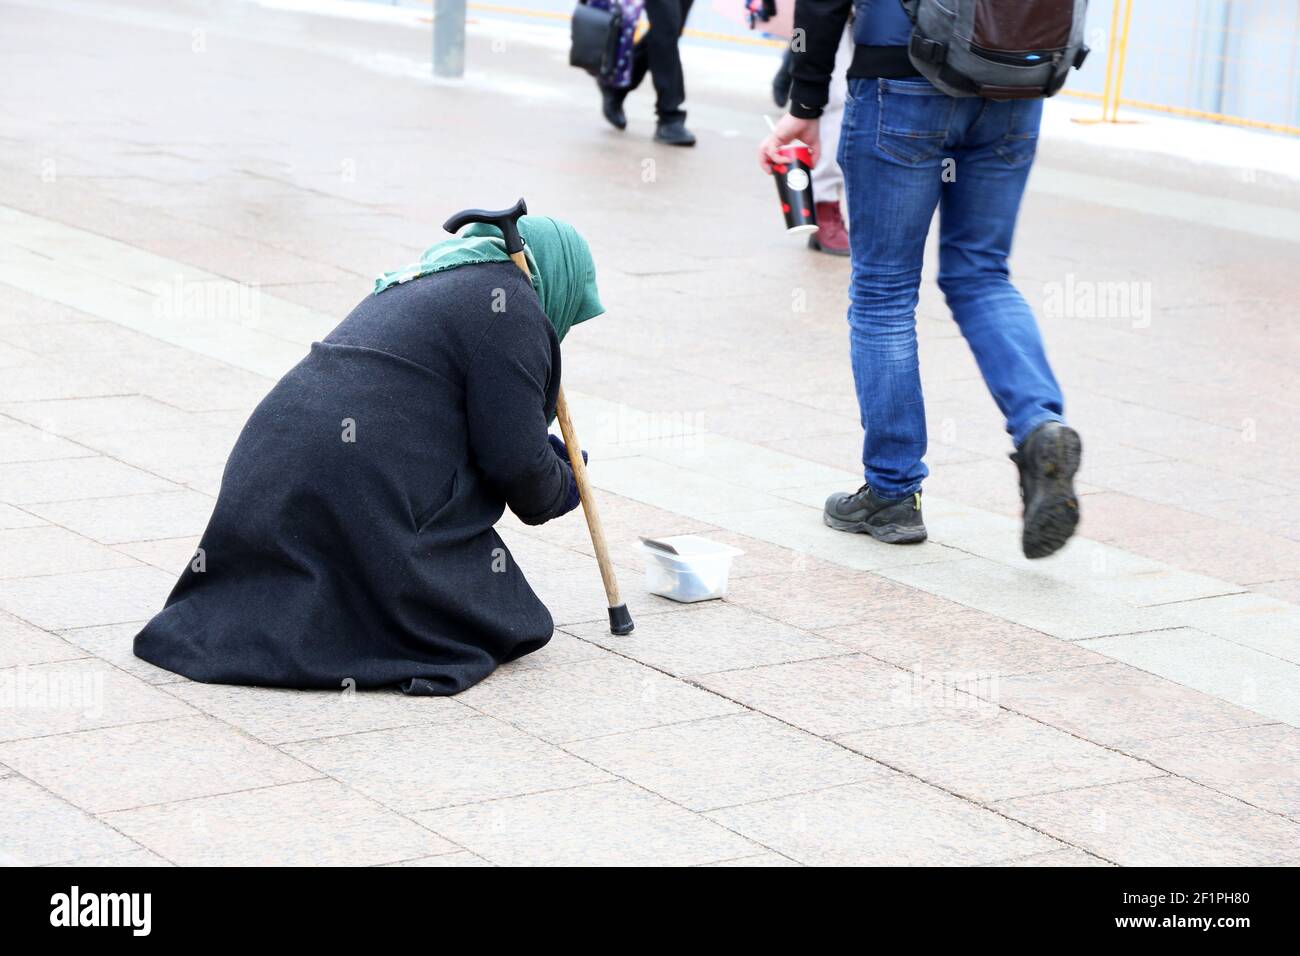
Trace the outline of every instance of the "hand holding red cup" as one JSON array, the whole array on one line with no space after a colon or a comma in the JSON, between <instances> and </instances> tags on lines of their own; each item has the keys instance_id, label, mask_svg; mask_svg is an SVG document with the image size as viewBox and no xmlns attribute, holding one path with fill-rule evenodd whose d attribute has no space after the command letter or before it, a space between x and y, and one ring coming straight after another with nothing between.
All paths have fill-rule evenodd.
<instances>
[{"instance_id":1,"label":"hand holding red cup","mask_svg":"<svg viewBox=\"0 0 1300 956\"><path fill-rule=\"evenodd\" d=\"M803 143L793 143L780 147L777 151L785 161L772 163L772 171L788 233L799 235L815 232L817 227L811 177L813 165L811 151Z\"/></svg>"},{"instance_id":2,"label":"hand holding red cup","mask_svg":"<svg viewBox=\"0 0 1300 956\"><path fill-rule=\"evenodd\" d=\"M807 234L816 230L815 206L811 183L811 174L818 157L820 143L818 119L802 119L786 114L774 125L771 133L759 145L759 165L774 176L788 232L796 234Z\"/></svg>"}]
</instances>

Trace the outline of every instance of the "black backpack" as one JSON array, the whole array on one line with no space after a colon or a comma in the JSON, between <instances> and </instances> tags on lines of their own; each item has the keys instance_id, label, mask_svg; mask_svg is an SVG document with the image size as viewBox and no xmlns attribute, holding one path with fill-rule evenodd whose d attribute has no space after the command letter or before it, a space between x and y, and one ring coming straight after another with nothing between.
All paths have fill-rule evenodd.
<instances>
[{"instance_id":1,"label":"black backpack","mask_svg":"<svg viewBox=\"0 0 1300 956\"><path fill-rule=\"evenodd\" d=\"M908 49L911 62L935 87L952 96L978 96L993 99L1032 99L1052 96L1062 88L1070 69L1081 67L1090 49L1082 40L1088 0L900 0L914 25Z\"/></svg>"}]
</instances>

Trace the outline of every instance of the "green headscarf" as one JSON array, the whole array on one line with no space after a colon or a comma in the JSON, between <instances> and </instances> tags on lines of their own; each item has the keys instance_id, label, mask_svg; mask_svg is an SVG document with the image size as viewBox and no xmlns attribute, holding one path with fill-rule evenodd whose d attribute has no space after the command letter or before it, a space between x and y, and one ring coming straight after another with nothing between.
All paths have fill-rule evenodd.
<instances>
[{"instance_id":1,"label":"green headscarf","mask_svg":"<svg viewBox=\"0 0 1300 956\"><path fill-rule=\"evenodd\" d=\"M523 216L518 221L519 231L524 240L531 281L544 311L561 341L572 326L601 314L605 311L599 299L595 276L595 268L588 244L569 223L543 216ZM385 274L376 280L374 292L378 294L393 285L436 272L484 262L510 262L501 233L496 227L476 222L466 229L461 236L437 243L424 252L419 262L398 271Z\"/></svg>"}]
</instances>

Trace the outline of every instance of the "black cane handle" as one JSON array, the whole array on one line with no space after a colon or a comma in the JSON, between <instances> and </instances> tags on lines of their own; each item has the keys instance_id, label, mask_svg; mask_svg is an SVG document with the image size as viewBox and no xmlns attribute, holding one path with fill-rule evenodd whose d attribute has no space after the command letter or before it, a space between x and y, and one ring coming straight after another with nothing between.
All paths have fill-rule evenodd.
<instances>
[{"instance_id":1,"label":"black cane handle","mask_svg":"<svg viewBox=\"0 0 1300 956\"><path fill-rule=\"evenodd\" d=\"M503 210L466 209L452 216L443 224L444 231L455 234L468 224L479 222L486 223L497 227L501 232L505 242L506 252L512 255L524 250L524 242L518 230L517 222L519 217L527 214L527 207L525 201L522 197L511 207Z\"/></svg>"}]
</instances>

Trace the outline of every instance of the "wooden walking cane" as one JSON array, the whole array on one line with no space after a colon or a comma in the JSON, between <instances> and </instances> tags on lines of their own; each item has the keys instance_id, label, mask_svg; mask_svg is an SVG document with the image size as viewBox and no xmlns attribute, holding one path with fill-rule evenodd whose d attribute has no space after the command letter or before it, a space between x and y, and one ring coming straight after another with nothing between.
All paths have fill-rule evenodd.
<instances>
[{"instance_id":1,"label":"wooden walking cane","mask_svg":"<svg viewBox=\"0 0 1300 956\"><path fill-rule=\"evenodd\" d=\"M597 507L562 386L558 390L556 413L582 504L607 598L610 629L613 634L626 635L633 631L634 623L625 603L621 599L614 569L608 550ZM516 225L519 217L528 213L525 201L522 197L512 208L498 211L471 209L453 215L442 225L445 230L454 234L470 223L481 222L494 226L501 231L507 253L518 268L531 280L522 238Z\"/></svg>"}]
</instances>

